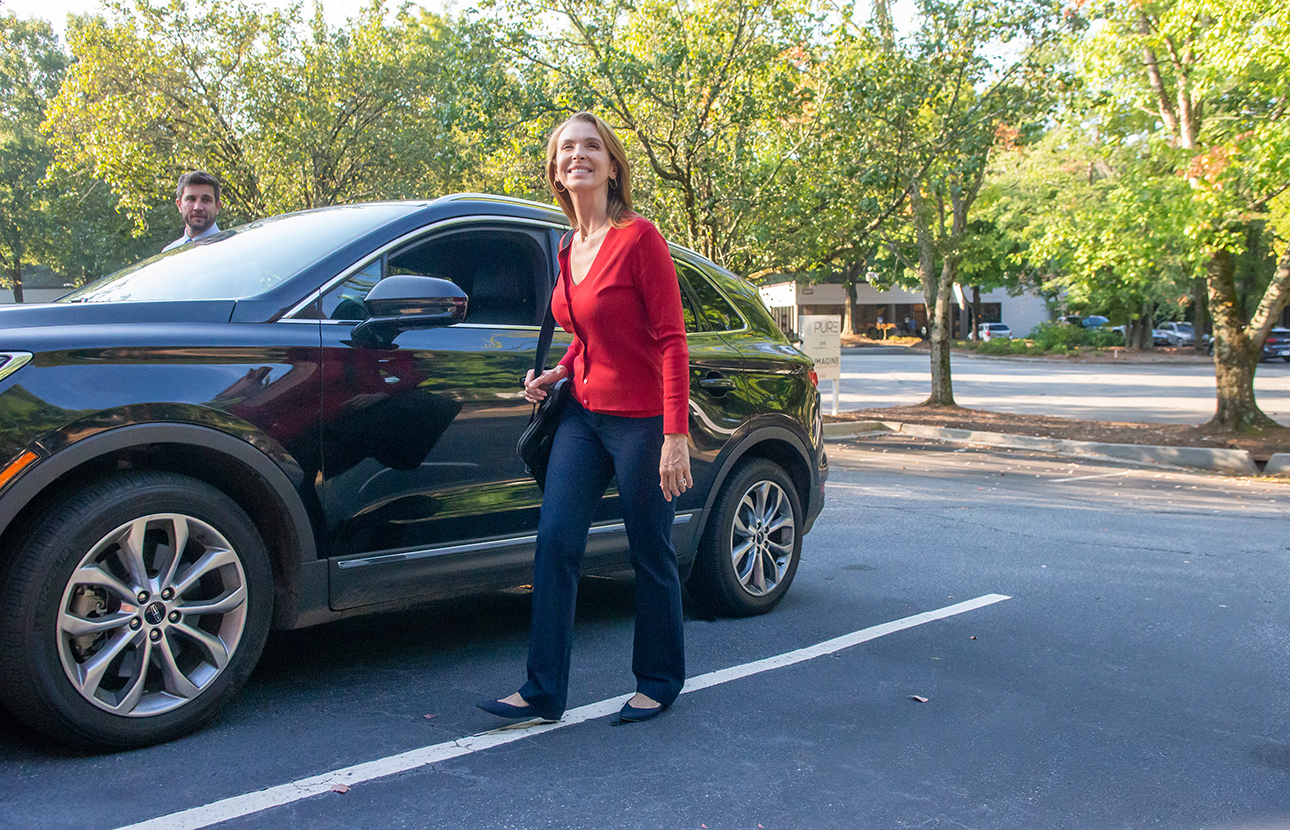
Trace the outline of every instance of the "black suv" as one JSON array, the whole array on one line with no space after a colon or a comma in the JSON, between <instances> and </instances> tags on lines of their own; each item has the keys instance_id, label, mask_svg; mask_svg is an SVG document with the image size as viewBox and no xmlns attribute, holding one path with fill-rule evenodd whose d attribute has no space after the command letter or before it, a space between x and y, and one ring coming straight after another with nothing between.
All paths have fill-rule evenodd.
<instances>
[{"instance_id":1,"label":"black suv","mask_svg":"<svg viewBox=\"0 0 1290 830\"><path fill-rule=\"evenodd\" d=\"M514 450L532 409L521 394L554 278L564 216L546 206L489 196L464 195L423 202L379 203L320 209L258 221L165 253L95 282L50 305L0 308L0 700L19 719L57 739L80 746L129 747L165 741L204 724L250 675L271 627L297 628L468 592L499 589L529 582L540 494ZM695 487L679 499L673 535L692 596L717 611L741 616L767 611L781 599L796 573L802 538L822 508L827 467L812 363L779 332L752 286L691 252L673 248L687 325L691 364L690 431ZM590 530L585 571L614 574L629 568L620 510L612 489ZM551 361L570 341L558 331Z\"/></svg>"}]
</instances>

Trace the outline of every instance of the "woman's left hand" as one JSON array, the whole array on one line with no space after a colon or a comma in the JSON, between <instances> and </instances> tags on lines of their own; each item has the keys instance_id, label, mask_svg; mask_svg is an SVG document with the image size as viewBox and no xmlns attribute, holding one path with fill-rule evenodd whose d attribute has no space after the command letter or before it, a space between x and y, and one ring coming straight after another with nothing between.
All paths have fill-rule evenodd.
<instances>
[{"instance_id":1,"label":"woman's left hand","mask_svg":"<svg viewBox=\"0 0 1290 830\"><path fill-rule=\"evenodd\" d=\"M665 434L660 461L660 485L665 497L669 501L682 494L693 485L690 468L690 461L688 449L688 436L684 434Z\"/></svg>"}]
</instances>

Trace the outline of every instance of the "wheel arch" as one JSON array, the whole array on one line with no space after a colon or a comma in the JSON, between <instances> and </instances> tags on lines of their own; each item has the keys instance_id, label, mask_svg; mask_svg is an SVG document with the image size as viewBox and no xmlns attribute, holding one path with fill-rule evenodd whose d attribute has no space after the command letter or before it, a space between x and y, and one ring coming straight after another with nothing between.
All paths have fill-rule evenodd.
<instances>
[{"instance_id":1,"label":"wheel arch","mask_svg":"<svg viewBox=\"0 0 1290 830\"><path fill-rule=\"evenodd\" d=\"M274 579L274 627L294 627L309 602L306 553L316 551L316 540L309 513L287 475L266 454L245 441L210 427L174 423L130 425L111 429L83 439L45 458L12 484L0 506L0 551L63 492L118 469L154 469L179 473L204 482L227 494L251 518L269 551ZM323 582L320 601L326 604L326 590ZM325 575L325 566L316 570Z\"/></svg>"},{"instance_id":2,"label":"wheel arch","mask_svg":"<svg viewBox=\"0 0 1290 830\"><path fill-rule=\"evenodd\" d=\"M696 531L696 539L702 538L707 522L711 520L713 508L722 488L736 466L746 458L761 458L772 461L784 469L792 482L805 516L809 514L809 509L812 502L812 471L811 456L802 437L788 428L780 426L763 426L752 431L735 445L721 462L704 505L702 524Z\"/></svg>"}]
</instances>

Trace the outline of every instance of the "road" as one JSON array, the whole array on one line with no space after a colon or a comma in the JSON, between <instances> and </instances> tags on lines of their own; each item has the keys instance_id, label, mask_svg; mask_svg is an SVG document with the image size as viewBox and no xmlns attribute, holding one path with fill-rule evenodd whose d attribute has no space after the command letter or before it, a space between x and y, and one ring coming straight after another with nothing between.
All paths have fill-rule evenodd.
<instances>
[{"instance_id":1,"label":"road","mask_svg":"<svg viewBox=\"0 0 1290 830\"><path fill-rule=\"evenodd\" d=\"M521 591L457 600L420 610L273 635L259 669L228 710L203 732L164 746L127 753L84 755L51 748L0 717L0 828L115 828L166 815L165 828L222 818L219 828L670 828L728 830L819 828L1240 828L1290 826L1290 699L1285 668L1290 662L1284 598L1290 590L1290 483L1125 467L1024 453L960 448L888 437L829 444L832 467L826 510L806 541L795 585L773 614L744 620L687 619L688 663L692 689L655 722L617 727L594 711L554 730L502 730L473 703L516 687L523 671L529 597ZM611 712L630 690L631 590L625 583L587 579L579 602L571 705ZM304 797L298 781L360 764L347 790ZM253 793L273 787L287 799L275 808ZM798 661L770 668L755 662L781 654ZM400 754L432 746L398 771ZM198 821L180 824L173 814L190 808Z\"/></svg>"},{"instance_id":2,"label":"road","mask_svg":"<svg viewBox=\"0 0 1290 830\"><path fill-rule=\"evenodd\" d=\"M951 371L955 399L960 406L990 410L1107 421L1197 424L1210 420L1215 410L1214 367L1208 363L1085 364L1037 359L992 358L957 354L952 356ZM921 403L930 393L930 366L926 352L902 354L843 354L839 410L870 408ZM1290 365L1279 360L1260 363L1255 380L1256 397L1265 414L1284 424L1290 424ZM827 406L831 406L832 390L828 381L821 384Z\"/></svg>"}]
</instances>

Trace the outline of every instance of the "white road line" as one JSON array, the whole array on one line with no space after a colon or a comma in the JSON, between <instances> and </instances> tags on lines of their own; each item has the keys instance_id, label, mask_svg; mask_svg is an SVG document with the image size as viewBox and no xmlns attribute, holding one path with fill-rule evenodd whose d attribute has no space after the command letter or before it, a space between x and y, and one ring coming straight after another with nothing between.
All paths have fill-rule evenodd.
<instances>
[{"instance_id":1,"label":"white road line","mask_svg":"<svg viewBox=\"0 0 1290 830\"><path fill-rule=\"evenodd\" d=\"M1114 473L1091 475L1050 480L1050 483L1060 483L1098 479L1127 476L1131 471L1126 470Z\"/></svg>"},{"instance_id":2,"label":"white road line","mask_svg":"<svg viewBox=\"0 0 1290 830\"><path fill-rule=\"evenodd\" d=\"M243 794L127 826L117 830L195 830L308 798L331 790L339 785L352 786L549 732L616 713L630 695L623 695L569 710L558 723L532 721L355 765L251 793ZM834 653L886 635L981 608L1011 598L1000 594L988 594L981 597L864 629L807 647L761 660L687 679L683 694L697 691Z\"/></svg>"}]
</instances>

